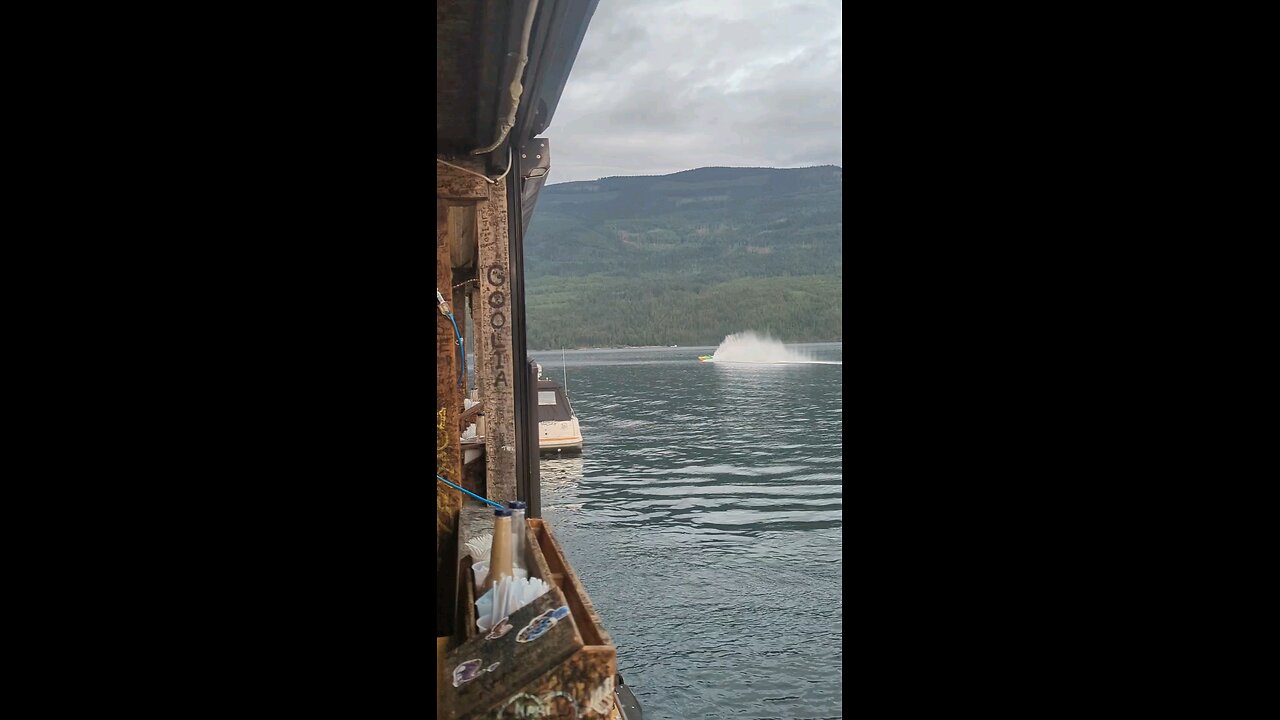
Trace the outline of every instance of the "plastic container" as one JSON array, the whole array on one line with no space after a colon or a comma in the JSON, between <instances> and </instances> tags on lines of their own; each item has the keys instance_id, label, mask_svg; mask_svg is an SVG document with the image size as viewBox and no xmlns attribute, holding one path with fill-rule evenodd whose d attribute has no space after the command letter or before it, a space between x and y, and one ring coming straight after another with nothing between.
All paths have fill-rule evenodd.
<instances>
[{"instance_id":1,"label":"plastic container","mask_svg":"<svg viewBox=\"0 0 1280 720\"><path fill-rule=\"evenodd\" d=\"M513 568L527 570L526 548L525 546L527 534L526 519L526 512L527 504L521 501L512 501L507 503L512 515L511 521L513 540L512 546Z\"/></svg>"},{"instance_id":2,"label":"plastic container","mask_svg":"<svg viewBox=\"0 0 1280 720\"><path fill-rule=\"evenodd\" d=\"M488 576L488 572L489 562L487 560L473 563L472 568L477 597L485 592L485 581ZM528 577L527 570L513 566L512 576L516 579L523 579Z\"/></svg>"},{"instance_id":3,"label":"plastic container","mask_svg":"<svg viewBox=\"0 0 1280 720\"><path fill-rule=\"evenodd\" d=\"M494 528L492 546L490 552L488 573L483 585L486 591L497 581L504 577L513 577L512 548L513 533L512 528L512 511L508 509L495 509Z\"/></svg>"}]
</instances>

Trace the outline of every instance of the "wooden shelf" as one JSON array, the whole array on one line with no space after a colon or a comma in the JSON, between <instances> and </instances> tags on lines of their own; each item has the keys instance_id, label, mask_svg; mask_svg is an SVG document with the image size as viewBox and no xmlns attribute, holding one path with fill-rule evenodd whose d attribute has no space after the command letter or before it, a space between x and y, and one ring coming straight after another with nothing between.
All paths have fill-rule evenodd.
<instances>
[{"instance_id":1,"label":"wooden shelf","mask_svg":"<svg viewBox=\"0 0 1280 720\"><path fill-rule=\"evenodd\" d=\"M476 628L475 589L468 555L460 560L458 621L462 643L447 652L442 668L441 717L465 720L503 716L575 717L585 720L605 720L615 715L616 648L549 526L541 519L529 519L525 561L531 576L546 580L553 589L507 619L511 629L495 639ZM569 613L554 623L543 635L529 642L518 641L521 631L533 624L535 618L561 608ZM471 667L487 668L497 666L454 687L455 670L466 677ZM466 537L459 536L459 547L465 547ZM469 524L478 535L479 522Z\"/></svg>"}]
</instances>

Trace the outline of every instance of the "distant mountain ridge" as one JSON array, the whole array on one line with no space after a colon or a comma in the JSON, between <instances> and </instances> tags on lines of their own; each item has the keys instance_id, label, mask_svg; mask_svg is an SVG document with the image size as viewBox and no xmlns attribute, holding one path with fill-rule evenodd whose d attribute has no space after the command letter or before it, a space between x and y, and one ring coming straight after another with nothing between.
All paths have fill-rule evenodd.
<instances>
[{"instance_id":1,"label":"distant mountain ridge","mask_svg":"<svg viewBox=\"0 0 1280 720\"><path fill-rule=\"evenodd\" d=\"M542 190L525 241L529 344L532 349L629 344L716 344L727 334L746 329L766 331L786 341L840 340L842 256L842 169L836 165L794 169L708 167L659 176L616 177L549 185Z\"/></svg>"}]
</instances>

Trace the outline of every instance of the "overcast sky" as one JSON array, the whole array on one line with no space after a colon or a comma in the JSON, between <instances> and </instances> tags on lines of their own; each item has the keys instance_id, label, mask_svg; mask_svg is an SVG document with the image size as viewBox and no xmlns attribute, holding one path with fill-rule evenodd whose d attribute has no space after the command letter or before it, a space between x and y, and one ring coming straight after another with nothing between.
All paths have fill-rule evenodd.
<instances>
[{"instance_id":1,"label":"overcast sky","mask_svg":"<svg viewBox=\"0 0 1280 720\"><path fill-rule=\"evenodd\" d=\"M600 0L549 128L543 134L552 141L552 166L547 180L551 184L617 175L654 175L707 166L800 167L827 164L842 165L842 56L841 3L837 0Z\"/></svg>"}]
</instances>

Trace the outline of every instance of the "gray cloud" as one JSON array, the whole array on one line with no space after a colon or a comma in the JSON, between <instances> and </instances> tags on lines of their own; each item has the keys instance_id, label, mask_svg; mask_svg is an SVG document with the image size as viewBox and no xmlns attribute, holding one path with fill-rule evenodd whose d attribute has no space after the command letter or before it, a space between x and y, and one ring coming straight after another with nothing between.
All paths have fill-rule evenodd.
<instances>
[{"instance_id":1,"label":"gray cloud","mask_svg":"<svg viewBox=\"0 0 1280 720\"><path fill-rule=\"evenodd\" d=\"M786 2L762 0L600 0L549 128L543 134L552 140L551 183L594 179L605 176L662 174L711 165L786 167L842 163L842 46L840 2L829 0Z\"/></svg>"}]
</instances>

